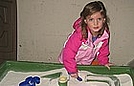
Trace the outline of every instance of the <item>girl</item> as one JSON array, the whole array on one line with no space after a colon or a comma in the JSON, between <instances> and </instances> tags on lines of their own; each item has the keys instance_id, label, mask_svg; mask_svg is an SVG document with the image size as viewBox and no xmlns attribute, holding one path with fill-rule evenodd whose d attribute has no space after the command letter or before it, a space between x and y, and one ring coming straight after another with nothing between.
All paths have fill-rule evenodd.
<instances>
[{"instance_id":1,"label":"girl","mask_svg":"<svg viewBox=\"0 0 134 86\"><path fill-rule=\"evenodd\" d=\"M80 14L80 18L75 21L73 27L75 30L69 37L65 44L64 48L63 48L61 53L59 57L59 61L64 64L64 66L68 72L71 76L76 78L78 77L78 73L77 64L82 65L91 65L94 60L97 59L99 63L99 65L103 65L109 68L109 70L111 65L113 65L109 63L109 61L108 57L110 52L109 51L109 30L107 22L108 22L108 19L106 10L102 2L100 1L93 1L95 2L91 2L86 5Z\"/></svg>"}]
</instances>

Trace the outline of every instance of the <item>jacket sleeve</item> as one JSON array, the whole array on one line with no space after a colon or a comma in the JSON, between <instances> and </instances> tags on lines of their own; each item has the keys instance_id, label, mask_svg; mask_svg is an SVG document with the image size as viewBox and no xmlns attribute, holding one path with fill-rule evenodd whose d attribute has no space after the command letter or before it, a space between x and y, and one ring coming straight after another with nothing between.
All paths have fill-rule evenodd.
<instances>
[{"instance_id":1,"label":"jacket sleeve","mask_svg":"<svg viewBox=\"0 0 134 86\"><path fill-rule=\"evenodd\" d=\"M102 46L99 51L98 57L97 57L100 65L104 65L108 63L109 63L109 58L108 57L110 53L109 48L109 39L107 39L103 40L104 43L102 45Z\"/></svg>"},{"instance_id":2,"label":"jacket sleeve","mask_svg":"<svg viewBox=\"0 0 134 86\"><path fill-rule=\"evenodd\" d=\"M81 20L77 20L74 24L74 26L73 26L75 30L72 34L68 39L68 40L65 45L63 51L63 62L64 66L69 73L74 73L78 72L77 65L76 60L75 62L75 57L82 42L81 40L82 39L81 30L81 29L78 22Z\"/></svg>"}]
</instances>

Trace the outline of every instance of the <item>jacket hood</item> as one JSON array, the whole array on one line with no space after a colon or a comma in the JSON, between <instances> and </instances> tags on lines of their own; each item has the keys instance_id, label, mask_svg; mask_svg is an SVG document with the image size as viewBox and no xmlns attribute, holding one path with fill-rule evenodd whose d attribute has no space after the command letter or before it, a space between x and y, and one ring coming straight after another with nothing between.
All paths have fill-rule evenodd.
<instances>
[{"instance_id":1,"label":"jacket hood","mask_svg":"<svg viewBox=\"0 0 134 86\"><path fill-rule=\"evenodd\" d=\"M76 32L81 32L81 18L79 18L74 22L73 27L74 28Z\"/></svg>"}]
</instances>

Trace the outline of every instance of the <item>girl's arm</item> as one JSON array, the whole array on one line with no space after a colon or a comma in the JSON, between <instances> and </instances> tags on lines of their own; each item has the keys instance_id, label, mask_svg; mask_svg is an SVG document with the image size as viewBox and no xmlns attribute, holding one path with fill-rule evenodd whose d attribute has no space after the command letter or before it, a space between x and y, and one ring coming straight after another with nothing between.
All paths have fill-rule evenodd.
<instances>
[{"instance_id":1,"label":"girl's arm","mask_svg":"<svg viewBox=\"0 0 134 86\"><path fill-rule=\"evenodd\" d=\"M103 40L104 43L103 44L99 51L99 53L97 57L100 65L105 65L109 63L109 58L108 57L110 53L109 48L109 39L107 39Z\"/></svg>"},{"instance_id":2,"label":"girl's arm","mask_svg":"<svg viewBox=\"0 0 134 86\"><path fill-rule=\"evenodd\" d=\"M81 30L80 23L80 19L76 20L73 26L75 30L68 39L63 50L63 62L64 66L66 69L70 74L75 73L79 72L78 71L77 68L77 64L75 60L75 57L77 53L80 46L81 46L82 41L81 38L82 40Z\"/></svg>"}]
</instances>

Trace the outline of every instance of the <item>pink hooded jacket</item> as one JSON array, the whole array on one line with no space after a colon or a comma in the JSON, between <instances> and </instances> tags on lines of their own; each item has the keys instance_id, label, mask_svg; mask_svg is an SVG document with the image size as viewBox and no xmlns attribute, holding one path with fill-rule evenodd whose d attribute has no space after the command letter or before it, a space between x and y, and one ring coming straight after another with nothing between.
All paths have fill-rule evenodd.
<instances>
[{"instance_id":1,"label":"pink hooded jacket","mask_svg":"<svg viewBox=\"0 0 134 86\"><path fill-rule=\"evenodd\" d=\"M66 42L65 43L64 47L61 52L59 56L59 61L64 64L64 66L69 73L74 73L78 72L77 65L77 64L84 65L90 65L95 58L95 56L98 60L100 65L104 65L108 63L109 63L109 61L108 56L110 52L109 51L109 33L106 31L104 31L103 35L101 37L97 38L95 42L92 42L92 36L89 30L88 35L88 39L86 40L82 39L81 28L80 24L81 22L81 18L79 18L79 19L75 21L73 27L75 30L68 38Z\"/></svg>"}]
</instances>

